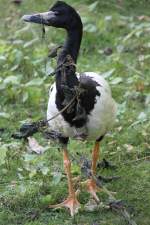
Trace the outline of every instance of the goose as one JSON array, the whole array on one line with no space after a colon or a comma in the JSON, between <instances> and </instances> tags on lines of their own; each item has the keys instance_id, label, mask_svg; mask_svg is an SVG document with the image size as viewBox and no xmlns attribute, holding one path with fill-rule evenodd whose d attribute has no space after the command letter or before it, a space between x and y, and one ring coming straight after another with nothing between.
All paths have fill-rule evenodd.
<instances>
[{"instance_id":1,"label":"goose","mask_svg":"<svg viewBox=\"0 0 150 225\"><path fill-rule=\"evenodd\" d=\"M116 103L111 94L111 90L107 81L100 75L94 72L86 72L82 74L77 74L76 69L76 65L82 38L83 30L83 25L79 14L73 7L62 1L57 1L50 9L49 11L35 14L25 15L21 18L26 22L41 24L58 28L62 28L66 30L67 36L65 43L59 53L57 61L57 66L54 83L51 87L49 93L49 98L47 110L47 118L49 121L49 129L59 134L59 140L61 144L63 155L64 168L67 176L68 184L68 197L61 203L49 207L53 208L64 207L69 208L71 216L73 216L77 213L80 206L74 187L71 172L71 162L69 158L68 147L67 149L69 138L72 138L86 140L92 140L95 142L92 154L91 172L94 176L96 172L97 161L99 157L100 147L100 143L104 136L112 127L115 121L117 108ZM97 195L98 188L93 178L89 178L85 183L88 191L94 199L98 202L99 198ZM49 119L53 117L53 121Z\"/></svg>"}]
</instances>

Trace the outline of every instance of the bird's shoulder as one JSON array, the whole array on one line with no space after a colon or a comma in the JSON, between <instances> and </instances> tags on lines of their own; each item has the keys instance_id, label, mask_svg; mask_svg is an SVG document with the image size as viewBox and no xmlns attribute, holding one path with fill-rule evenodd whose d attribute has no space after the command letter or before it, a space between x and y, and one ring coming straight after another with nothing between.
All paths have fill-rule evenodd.
<instances>
[{"instance_id":1,"label":"bird's shoulder","mask_svg":"<svg viewBox=\"0 0 150 225\"><path fill-rule=\"evenodd\" d=\"M110 87L108 83L104 78L103 76L99 74L94 72L90 72L78 73L76 72L77 77L82 88L86 89L87 91L91 92L95 90L100 91L103 89L104 90L111 95L111 91ZM51 93L56 93L56 82L55 82L50 86L49 93L51 96Z\"/></svg>"},{"instance_id":2,"label":"bird's shoulder","mask_svg":"<svg viewBox=\"0 0 150 225\"><path fill-rule=\"evenodd\" d=\"M93 72L86 72L79 74L80 73L76 73L79 80L81 84L81 86L82 86L90 91L94 90L95 89L99 91L104 90L111 95L111 91L110 87L108 83L101 74L100 74Z\"/></svg>"}]
</instances>

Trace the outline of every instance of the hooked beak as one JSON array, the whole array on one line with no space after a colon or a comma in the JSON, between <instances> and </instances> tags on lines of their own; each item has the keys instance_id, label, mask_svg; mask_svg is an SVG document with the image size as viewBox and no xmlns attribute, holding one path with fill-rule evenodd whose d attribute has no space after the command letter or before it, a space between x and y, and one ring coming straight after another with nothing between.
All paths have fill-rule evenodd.
<instances>
[{"instance_id":1,"label":"hooked beak","mask_svg":"<svg viewBox=\"0 0 150 225\"><path fill-rule=\"evenodd\" d=\"M56 16L55 12L51 11L49 11L47 12L41 13L29 15L24 15L22 18L23 21L28 22L36 23L41 24L48 25L50 26L52 21Z\"/></svg>"}]
</instances>

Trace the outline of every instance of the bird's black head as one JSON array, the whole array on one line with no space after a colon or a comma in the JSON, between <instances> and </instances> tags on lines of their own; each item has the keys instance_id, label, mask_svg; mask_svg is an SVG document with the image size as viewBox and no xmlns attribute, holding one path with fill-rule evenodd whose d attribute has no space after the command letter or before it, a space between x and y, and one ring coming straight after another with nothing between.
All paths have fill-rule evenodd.
<instances>
[{"instance_id":1,"label":"bird's black head","mask_svg":"<svg viewBox=\"0 0 150 225\"><path fill-rule=\"evenodd\" d=\"M82 28L82 24L81 19L79 15L73 7L62 1L58 1L52 6L48 12L41 13L29 15L24 15L22 18L24 21L47 25L47 26L51 26L59 28L63 28L67 30L78 29Z\"/></svg>"}]
</instances>

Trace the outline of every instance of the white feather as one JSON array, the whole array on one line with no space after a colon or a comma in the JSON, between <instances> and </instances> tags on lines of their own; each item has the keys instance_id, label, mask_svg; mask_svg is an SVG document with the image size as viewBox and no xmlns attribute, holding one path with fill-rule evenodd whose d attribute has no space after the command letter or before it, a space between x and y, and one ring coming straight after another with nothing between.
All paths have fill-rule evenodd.
<instances>
[{"instance_id":1,"label":"white feather","mask_svg":"<svg viewBox=\"0 0 150 225\"><path fill-rule=\"evenodd\" d=\"M87 138L87 139L91 139L95 140L104 135L111 129L114 123L116 115L117 107L116 108L116 103L112 97L111 95L111 91L108 83L103 77L95 73L91 72L87 72L83 74L87 76L88 76L98 83L97 90L101 93L99 94L101 95L96 97L96 102L93 109L88 116L88 120L86 124L86 127L83 127L79 129L70 126L69 123L64 120L62 115L60 115L54 119L50 121L49 122L49 126L51 130L54 130L60 132L65 136L63 137L74 137L79 133L84 133L86 130ZM55 103L56 91L56 84L54 83L49 94L49 99L47 113L47 119L49 119L53 116L57 114L59 112L57 108ZM78 76L79 78L79 73Z\"/></svg>"}]
</instances>

